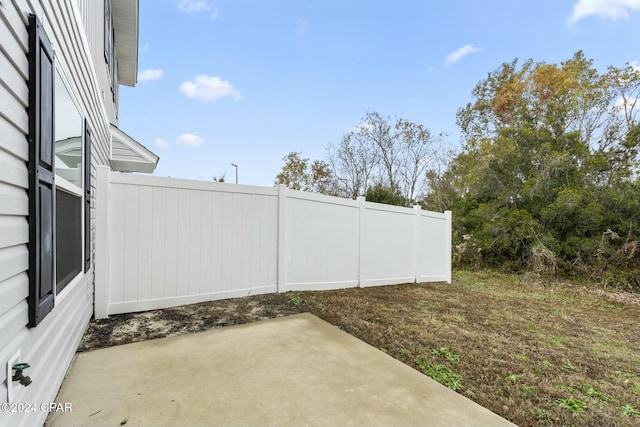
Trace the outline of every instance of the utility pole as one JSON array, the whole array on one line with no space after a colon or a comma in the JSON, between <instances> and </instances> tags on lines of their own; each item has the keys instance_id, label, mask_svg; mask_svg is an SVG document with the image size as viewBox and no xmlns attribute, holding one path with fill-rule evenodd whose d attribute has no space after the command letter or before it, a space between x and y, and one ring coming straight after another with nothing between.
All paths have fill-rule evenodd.
<instances>
[{"instance_id":1,"label":"utility pole","mask_svg":"<svg viewBox=\"0 0 640 427\"><path fill-rule=\"evenodd\" d=\"M235 169L235 183L238 184L238 166L239 165L231 163L233 164L230 165L233 166Z\"/></svg>"}]
</instances>

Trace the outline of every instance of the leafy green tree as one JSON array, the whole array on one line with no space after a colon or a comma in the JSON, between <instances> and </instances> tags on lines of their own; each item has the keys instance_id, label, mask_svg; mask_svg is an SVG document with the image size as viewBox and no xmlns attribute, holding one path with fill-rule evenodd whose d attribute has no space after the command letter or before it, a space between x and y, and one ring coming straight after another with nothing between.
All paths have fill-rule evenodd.
<instances>
[{"instance_id":1,"label":"leafy green tree","mask_svg":"<svg viewBox=\"0 0 640 427\"><path fill-rule=\"evenodd\" d=\"M392 205L403 206L407 206L407 200L395 189L385 186L381 184L377 184L373 186L368 188L365 196L367 201Z\"/></svg>"},{"instance_id":2,"label":"leafy green tree","mask_svg":"<svg viewBox=\"0 0 640 427\"><path fill-rule=\"evenodd\" d=\"M291 152L281 159L285 162L281 171L276 177L275 184L283 184L292 189L332 195L336 195L336 186L332 171L327 163L319 160L315 160L310 163L308 158L302 158L300 152Z\"/></svg>"},{"instance_id":3,"label":"leafy green tree","mask_svg":"<svg viewBox=\"0 0 640 427\"><path fill-rule=\"evenodd\" d=\"M622 68L610 67L601 74L580 51L560 64L534 63L531 59L520 64L517 60L502 65L474 88L472 101L458 111L457 120L465 140L462 150L442 173L426 175L433 191L423 201L428 208L434 204L454 210L455 243L478 246L487 265L531 265L541 253L548 261L551 253L565 270L588 269L600 261L605 243L611 253L630 242L637 242L640 225L636 199L628 198L638 191L638 155L640 144L640 131L636 104L640 94L640 73L629 65ZM607 230L620 236L630 229L626 239L602 239Z\"/></svg>"}]
</instances>

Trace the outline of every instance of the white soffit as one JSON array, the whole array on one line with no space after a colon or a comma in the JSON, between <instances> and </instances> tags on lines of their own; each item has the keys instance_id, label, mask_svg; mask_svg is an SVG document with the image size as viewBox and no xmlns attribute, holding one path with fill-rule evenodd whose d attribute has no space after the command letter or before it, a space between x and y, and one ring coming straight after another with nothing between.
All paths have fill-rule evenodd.
<instances>
[{"instance_id":1,"label":"white soffit","mask_svg":"<svg viewBox=\"0 0 640 427\"><path fill-rule=\"evenodd\" d=\"M159 157L117 127L111 124L110 131L112 139L112 154L110 160L111 167L114 171L127 172L153 173L159 160ZM126 153L114 153L113 146L117 144L119 148L124 149Z\"/></svg>"},{"instance_id":2,"label":"white soffit","mask_svg":"<svg viewBox=\"0 0 640 427\"><path fill-rule=\"evenodd\" d=\"M139 19L139 0L111 0L111 8L113 20L113 25L115 33L115 46L117 55L118 67L118 83L134 87L137 81L138 61Z\"/></svg>"}]
</instances>

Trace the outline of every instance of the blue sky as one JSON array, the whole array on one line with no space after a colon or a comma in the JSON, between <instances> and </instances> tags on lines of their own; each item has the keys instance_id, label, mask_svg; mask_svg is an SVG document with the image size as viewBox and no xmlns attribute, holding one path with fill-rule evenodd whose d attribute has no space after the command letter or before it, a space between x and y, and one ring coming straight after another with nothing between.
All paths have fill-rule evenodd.
<instances>
[{"instance_id":1,"label":"blue sky","mask_svg":"<svg viewBox=\"0 0 640 427\"><path fill-rule=\"evenodd\" d=\"M155 175L205 180L225 174L227 181L234 181L235 170L230 164L238 164L240 184L271 186L283 163L281 158L291 151L302 151L303 157L325 159L328 144L338 144L345 133L353 129L369 109L423 123L434 133L446 132L445 144L459 148L460 142L455 120L456 111L470 101L473 87L501 64L517 58L556 63L570 58L580 48L600 68L640 63L640 0L485 0L399 0L389 1L321 0L275 1L241 0L140 0L139 74L136 88L120 87L120 128L161 156Z\"/></svg>"}]
</instances>

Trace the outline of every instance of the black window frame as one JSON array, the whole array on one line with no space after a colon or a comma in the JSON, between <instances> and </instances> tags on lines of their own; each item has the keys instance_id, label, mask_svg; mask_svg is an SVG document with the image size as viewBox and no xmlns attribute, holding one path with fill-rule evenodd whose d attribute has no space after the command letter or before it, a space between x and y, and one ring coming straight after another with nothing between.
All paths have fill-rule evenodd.
<instances>
[{"instance_id":1,"label":"black window frame","mask_svg":"<svg viewBox=\"0 0 640 427\"><path fill-rule=\"evenodd\" d=\"M90 270L92 257L91 248L91 198L92 194L91 187L91 144L92 146L91 131L89 122L86 118L84 121L84 166L84 177L83 181L84 189L84 272L86 273Z\"/></svg>"},{"instance_id":2,"label":"black window frame","mask_svg":"<svg viewBox=\"0 0 640 427\"><path fill-rule=\"evenodd\" d=\"M90 190L90 155L91 137L87 118L83 116L75 101L70 87L62 72L56 69L56 75L60 77L56 83L60 84L56 93L55 106L65 113L72 106L77 114L72 117L70 113L62 117L62 122L58 121L58 125L68 129L70 119L78 126L77 135L80 139L82 152L79 159L82 163L80 173L82 177L80 182L68 179L64 174L56 175L56 206L55 210L56 234L57 238L55 244L57 249L56 268L56 295L60 295L74 280L88 271L87 265L91 262L85 258L91 254L86 252L91 243L85 239L90 238L88 218L90 206L90 199L86 197ZM59 98L64 99L71 103L58 104ZM60 141L53 141L55 146ZM68 95L62 96L62 91ZM56 115L56 120L61 117Z\"/></svg>"}]
</instances>

